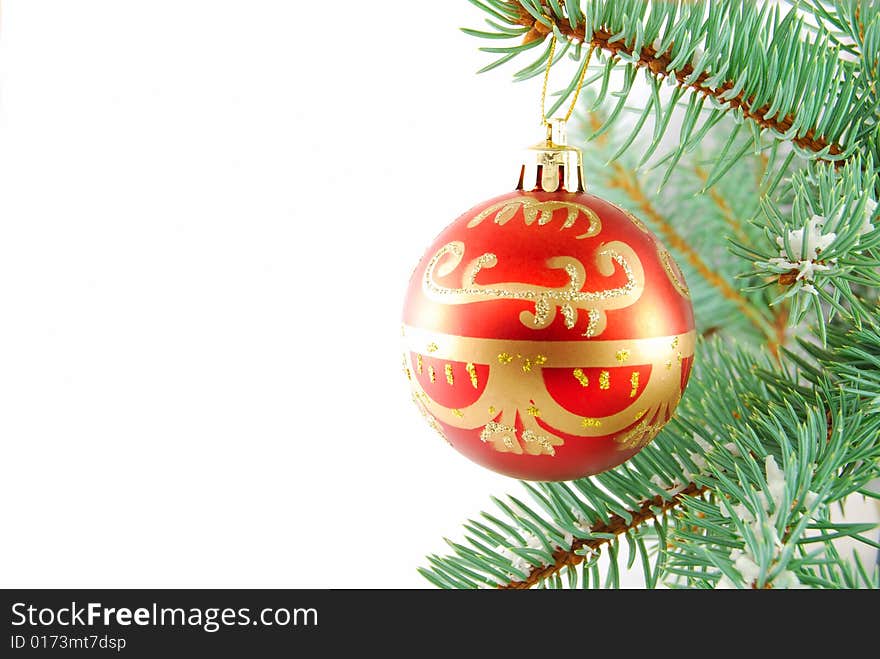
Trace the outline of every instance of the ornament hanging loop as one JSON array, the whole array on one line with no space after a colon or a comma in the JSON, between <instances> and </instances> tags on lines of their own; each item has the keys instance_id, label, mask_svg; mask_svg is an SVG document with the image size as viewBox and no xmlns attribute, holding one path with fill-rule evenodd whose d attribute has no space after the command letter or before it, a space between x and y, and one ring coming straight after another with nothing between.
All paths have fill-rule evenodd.
<instances>
[{"instance_id":1,"label":"ornament hanging loop","mask_svg":"<svg viewBox=\"0 0 880 659\"><path fill-rule=\"evenodd\" d=\"M545 140L529 148L524 155L516 189L523 191L539 191L550 192L563 191L575 193L583 192L585 188L581 153L579 149L567 145L566 123L573 113L583 84L593 50L591 46L579 73L572 100L564 118L548 118L545 108L550 69L553 63L556 47L556 37L554 34L550 45L541 94L541 119L546 131Z\"/></svg>"}]
</instances>

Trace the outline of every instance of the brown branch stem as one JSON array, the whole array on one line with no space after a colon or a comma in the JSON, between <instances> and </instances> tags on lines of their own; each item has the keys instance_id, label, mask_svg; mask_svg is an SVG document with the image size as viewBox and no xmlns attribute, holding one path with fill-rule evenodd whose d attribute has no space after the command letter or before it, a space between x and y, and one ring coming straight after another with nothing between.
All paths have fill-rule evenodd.
<instances>
[{"instance_id":1,"label":"brown branch stem","mask_svg":"<svg viewBox=\"0 0 880 659\"><path fill-rule=\"evenodd\" d=\"M768 347L772 356L773 356L777 363L781 363L781 357L780 350L781 346L785 345L787 334L787 330L790 312L790 306L784 301L774 315L773 327L774 333L768 343Z\"/></svg>"},{"instance_id":2,"label":"brown branch stem","mask_svg":"<svg viewBox=\"0 0 880 659\"><path fill-rule=\"evenodd\" d=\"M604 520L590 526L590 533L594 534L599 533L619 536L657 517L656 508L662 514L682 504L685 496L698 496L708 489L691 483L687 487L667 500L658 495L651 499L643 501L637 510L629 511L632 519L629 523L617 513ZM499 587L499 589L528 589L545 579L557 573L566 567L580 564L585 559L582 554L576 553L587 549L594 550L610 542L611 538L576 539L569 548L559 549L553 555L554 563L541 567L533 567L525 580L512 582Z\"/></svg>"},{"instance_id":3,"label":"brown branch stem","mask_svg":"<svg viewBox=\"0 0 880 659\"><path fill-rule=\"evenodd\" d=\"M655 76L674 77L679 85L689 88L733 109L740 108L745 117L751 119L763 128L786 133L794 123L795 116L791 114L766 118L765 114L771 109L769 104L754 108L754 97L746 97L742 91L729 99L722 96L733 89L735 83L727 80L717 87L707 85L710 75L704 71L693 80L688 80L694 73L694 67L689 63L674 71L668 70L672 59L671 52L658 53L654 47L646 43L637 53L623 41L610 41L613 34L602 28L597 28L588 41L591 45L614 56L622 54L634 59L636 66L649 69ZM546 38L552 29L539 22L518 3L510 2L511 8L517 15L517 24L530 28L524 37L524 43ZM843 149L837 143L830 143L822 136L817 136L812 128L804 134L791 139L794 144L817 153L827 149L831 155L839 155ZM573 29L568 21L556 22L551 17L551 13L548 9L544 14L564 37L587 42L584 24L578 24Z\"/></svg>"}]
</instances>

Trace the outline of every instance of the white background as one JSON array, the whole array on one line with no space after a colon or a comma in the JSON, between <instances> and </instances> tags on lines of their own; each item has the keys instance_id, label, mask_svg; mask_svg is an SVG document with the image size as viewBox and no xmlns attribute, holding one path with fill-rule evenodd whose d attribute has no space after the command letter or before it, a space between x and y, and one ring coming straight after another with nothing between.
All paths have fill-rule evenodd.
<instances>
[{"instance_id":1,"label":"white background","mask_svg":"<svg viewBox=\"0 0 880 659\"><path fill-rule=\"evenodd\" d=\"M509 66L477 78L474 72L491 60L458 26L479 27L483 15L465 1L435 3L369 2L304 3L278 0L4 0L0 44L0 583L7 585L126 586L424 586L415 568L496 494L518 490L516 483L471 464L436 437L411 405L400 369L399 326L402 297L412 268L438 231L476 202L513 186L512 154L539 138L537 107L540 83L511 84Z\"/></svg>"}]
</instances>

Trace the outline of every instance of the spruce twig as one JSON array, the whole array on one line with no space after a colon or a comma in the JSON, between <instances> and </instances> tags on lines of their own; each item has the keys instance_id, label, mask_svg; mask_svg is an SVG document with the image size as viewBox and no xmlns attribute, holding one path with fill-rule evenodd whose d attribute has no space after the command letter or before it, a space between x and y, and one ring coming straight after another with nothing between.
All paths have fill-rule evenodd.
<instances>
[{"instance_id":1,"label":"spruce twig","mask_svg":"<svg viewBox=\"0 0 880 659\"><path fill-rule=\"evenodd\" d=\"M490 15L491 33L468 32L477 36L526 41L521 45L482 48L503 55L490 69L540 45L551 32L575 62L592 46L607 55L600 72L587 78L594 103L585 117L594 148L585 151L585 164L593 167L592 192L628 208L647 222L674 254L688 282L702 337L688 387L675 414L654 441L613 470L576 481L524 484L531 500L492 498L497 508L465 523L462 542L449 542L451 554L430 556L421 574L441 588L617 588L622 570L641 565L646 587L727 588L880 588L880 566L841 554L837 541L847 537L866 547L880 548L873 522L832 522L829 509L856 493L880 500L875 484L880 478L880 236L877 68L880 64L880 19L875 0L803 0L788 7L735 0L690 3L636 0L470 0ZM673 150L645 168L670 125L681 128ZM639 68L646 72L649 101L627 104ZM548 51L515 75L519 80L541 74L548 62ZM630 131L621 138L612 130L627 109L639 113ZM619 66L624 75L620 90L611 91L611 73ZM661 80L676 83L667 101L661 101ZM574 88L577 78L556 97L558 106ZM669 121L680 110L682 122Z\"/></svg>"},{"instance_id":2,"label":"spruce twig","mask_svg":"<svg viewBox=\"0 0 880 659\"><path fill-rule=\"evenodd\" d=\"M659 53L651 44L645 44L637 51L621 40L613 40L614 35L602 27L595 29L588 41L585 33L585 22L578 22L573 27L569 21L554 20L552 11L542 2L543 13L550 26L539 21L517 2L509 2L510 13L516 15L516 24L530 29L523 37L524 44L543 39L555 31L567 38L583 42L587 41L594 47L616 57L623 56L640 68L649 70L652 75L664 78L673 77L679 85L714 99L719 105L741 110L743 116L754 121L764 129L770 129L784 135L794 125L795 117L792 113L781 117L766 117L772 106L768 103L755 108L754 98L747 98L742 91L732 96L728 93L736 87L734 82L726 80L715 86L707 84L711 77L706 71L693 78L694 68L689 62L672 72L669 68L672 58L670 51ZM804 135L792 137L791 141L802 148L818 153L827 152L834 157L844 152L840 144L829 142L825 137L816 135L814 129L808 129Z\"/></svg>"},{"instance_id":3,"label":"spruce twig","mask_svg":"<svg viewBox=\"0 0 880 659\"><path fill-rule=\"evenodd\" d=\"M617 513L606 520L591 525L589 534L602 534L603 537L574 540L569 548L559 549L553 553L554 563L543 567L534 567L530 570L526 579L511 582L505 585L499 585L497 589L528 589L560 572L566 567L579 565L584 559L584 550L595 550L610 542L612 538L606 536L619 536L632 530L683 504L686 497L696 497L708 491L707 487L691 483L680 492L665 500L659 495L642 502L638 509L627 511L631 518L630 522Z\"/></svg>"}]
</instances>

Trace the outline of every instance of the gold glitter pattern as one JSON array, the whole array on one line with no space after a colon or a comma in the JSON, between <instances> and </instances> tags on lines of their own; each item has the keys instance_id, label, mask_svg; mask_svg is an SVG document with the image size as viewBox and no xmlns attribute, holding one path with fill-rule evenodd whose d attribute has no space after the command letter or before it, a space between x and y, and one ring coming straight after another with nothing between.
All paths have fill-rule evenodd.
<instances>
[{"instance_id":1,"label":"gold glitter pattern","mask_svg":"<svg viewBox=\"0 0 880 659\"><path fill-rule=\"evenodd\" d=\"M679 278L673 266L674 263L679 273L680 270L669 252L651 232L644 222L625 209L624 214L643 232L649 234L654 238L656 245L658 258L671 283L677 292L684 297L690 299L690 292L684 280Z\"/></svg>"},{"instance_id":2,"label":"gold glitter pattern","mask_svg":"<svg viewBox=\"0 0 880 659\"><path fill-rule=\"evenodd\" d=\"M532 197L520 197L513 199L508 199L489 206L469 221L467 227L472 228L480 224L494 213L494 223L500 226L504 225L512 219L521 207L525 224L529 227L537 221L538 226L544 226L552 221L554 211L563 209L567 211L566 218L563 223L561 229L567 229L573 226L581 214L589 221L589 226L586 232L575 237L581 239L597 235L601 230L601 221L595 212L585 205L566 201L542 201Z\"/></svg>"},{"instance_id":3,"label":"gold glitter pattern","mask_svg":"<svg viewBox=\"0 0 880 659\"><path fill-rule=\"evenodd\" d=\"M588 312L588 326L583 336L591 337L596 334L596 328L601 317L601 313L596 309L590 309Z\"/></svg>"},{"instance_id":4,"label":"gold glitter pattern","mask_svg":"<svg viewBox=\"0 0 880 659\"><path fill-rule=\"evenodd\" d=\"M631 430L614 440L617 445L618 450L630 450L634 449L639 450L651 442L659 431L662 425L650 425L647 420L642 420Z\"/></svg>"},{"instance_id":5,"label":"gold glitter pattern","mask_svg":"<svg viewBox=\"0 0 880 659\"><path fill-rule=\"evenodd\" d=\"M531 430L525 430L522 434L522 439L527 443L527 449L530 454L546 454L551 456L555 456L555 450L552 444L546 436L538 434ZM537 451L532 446L536 445L541 448Z\"/></svg>"},{"instance_id":6,"label":"gold glitter pattern","mask_svg":"<svg viewBox=\"0 0 880 659\"><path fill-rule=\"evenodd\" d=\"M454 384L454 380L453 369L452 365L447 363L444 368L445 375L447 383L451 386L455 385Z\"/></svg>"},{"instance_id":7,"label":"gold glitter pattern","mask_svg":"<svg viewBox=\"0 0 880 659\"><path fill-rule=\"evenodd\" d=\"M432 365L428 367L428 372L429 378L432 383L436 382L436 374L434 369Z\"/></svg>"},{"instance_id":8,"label":"gold glitter pattern","mask_svg":"<svg viewBox=\"0 0 880 659\"><path fill-rule=\"evenodd\" d=\"M526 410L529 415L533 417L540 417L541 415L540 410L534 405L530 405Z\"/></svg>"},{"instance_id":9,"label":"gold glitter pattern","mask_svg":"<svg viewBox=\"0 0 880 659\"><path fill-rule=\"evenodd\" d=\"M630 355L630 351L626 349L622 349L617 351L615 357L618 363L622 364L626 362Z\"/></svg>"},{"instance_id":10,"label":"gold glitter pattern","mask_svg":"<svg viewBox=\"0 0 880 659\"><path fill-rule=\"evenodd\" d=\"M610 387L610 375L609 371L604 370L600 372L599 379L599 388L602 390L608 390Z\"/></svg>"},{"instance_id":11,"label":"gold glitter pattern","mask_svg":"<svg viewBox=\"0 0 880 659\"><path fill-rule=\"evenodd\" d=\"M679 278L672 266L674 262L670 253L658 244L658 257L670 282L678 293L684 297L690 300L690 291L683 279Z\"/></svg>"},{"instance_id":12,"label":"gold glitter pattern","mask_svg":"<svg viewBox=\"0 0 880 659\"><path fill-rule=\"evenodd\" d=\"M583 387L587 387L589 384L589 380L587 376L581 368L575 368L572 372L574 377Z\"/></svg>"},{"instance_id":13,"label":"gold glitter pattern","mask_svg":"<svg viewBox=\"0 0 880 659\"><path fill-rule=\"evenodd\" d=\"M478 378L474 364L469 361L466 365L466 371L468 374L473 388L478 389L479 387L479 383Z\"/></svg>"},{"instance_id":14,"label":"gold glitter pattern","mask_svg":"<svg viewBox=\"0 0 880 659\"><path fill-rule=\"evenodd\" d=\"M427 345L426 349L428 353L432 353L437 351L438 347L436 343L432 342Z\"/></svg>"},{"instance_id":15,"label":"gold glitter pattern","mask_svg":"<svg viewBox=\"0 0 880 659\"><path fill-rule=\"evenodd\" d=\"M633 371L631 375L631 385L630 398L634 398L638 392L639 380L639 371Z\"/></svg>"},{"instance_id":16,"label":"gold glitter pattern","mask_svg":"<svg viewBox=\"0 0 880 659\"><path fill-rule=\"evenodd\" d=\"M523 359L521 366L523 373L530 373L533 366L543 366L547 361L546 355L538 354L533 357L525 357L521 354L512 355L511 353L503 352L498 354L496 358L499 364L509 364L515 360Z\"/></svg>"},{"instance_id":17,"label":"gold glitter pattern","mask_svg":"<svg viewBox=\"0 0 880 659\"><path fill-rule=\"evenodd\" d=\"M547 296L540 296L535 302L535 309L533 323L539 327L546 327L547 323L547 319L551 312L551 308L549 300Z\"/></svg>"},{"instance_id":18,"label":"gold glitter pattern","mask_svg":"<svg viewBox=\"0 0 880 659\"><path fill-rule=\"evenodd\" d=\"M567 329L572 329L575 327L577 319L577 313L573 307L569 304L564 304L560 309L564 319L564 323Z\"/></svg>"},{"instance_id":19,"label":"gold glitter pattern","mask_svg":"<svg viewBox=\"0 0 880 659\"><path fill-rule=\"evenodd\" d=\"M406 326L405 345L414 366L418 352L431 342L439 347L422 366L427 371L433 363L436 377L443 378L445 364L462 364L462 373L455 373L459 386L468 382L470 377L466 364L474 364L474 373L480 373L478 387L480 394L473 402L454 408L440 404L428 394L428 377L412 378L411 384L419 404L442 426L474 431L495 450L517 454L550 456L555 448L568 443L571 436L586 438L610 437L623 448L645 445L671 416L681 396L682 360L691 359L697 336L695 331L646 339L545 341L470 338ZM587 417L570 411L547 390L546 369L554 369L583 383L575 374L579 369L585 383L598 387L607 372L607 390L610 389L613 369L622 367L616 356L623 350L629 351L628 373L617 375L619 388L628 382L636 394L623 409L596 417ZM517 363L515 368L498 365L482 374L481 364L497 365L498 355L505 355L500 362ZM585 381L592 368L595 373L592 384ZM527 373L520 368L527 361L532 365ZM641 370L643 365L652 368L649 376ZM540 409L540 417L530 413ZM671 348L677 335L676 348ZM662 366L668 360L668 369Z\"/></svg>"},{"instance_id":20,"label":"gold glitter pattern","mask_svg":"<svg viewBox=\"0 0 880 659\"><path fill-rule=\"evenodd\" d=\"M423 359L421 354L417 354L416 357L416 367L417 373L421 375L423 371Z\"/></svg>"},{"instance_id":21,"label":"gold glitter pattern","mask_svg":"<svg viewBox=\"0 0 880 659\"><path fill-rule=\"evenodd\" d=\"M492 433L503 432L515 433L515 428L492 421L489 421L485 426L481 432L480 437L481 441L485 443L490 439Z\"/></svg>"},{"instance_id":22,"label":"gold glitter pattern","mask_svg":"<svg viewBox=\"0 0 880 659\"><path fill-rule=\"evenodd\" d=\"M476 282L477 275L483 270L494 267L499 261L493 253L483 253L464 267L461 276L461 288L451 288L437 282L436 275L445 276L456 270L464 259L465 244L457 240L440 248L430 260L424 274L423 290L430 299L446 304L465 304L495 300L520 300L534 303L534 312L522 311L519 319L527 328L542 329L550 326L556 315L557 307L561 309L568 328L573 329L576 323L576 308L588 310L589 324L584 335L589 337L601 334L606 324L605 310L628 307L640 297L644 289L644 272L639 258L629 246L619 241L608 243L596 252L596 265L600 273L607 277L614 274L617 265L626 277L626 283L618 287L592 291L582 290L586 280L586 270L580 260L567 256L552 257L546 262L549 269L564 269L569 279L569 283L558 287L549 287L517 282L497 283L482 285Z\"/></svg>"},{"instance_id":23,"label":"gold glitter pattern","mask_svg":"<svg viewBox=\"0 0 880 659\"><path fill-rule=\"evenodd\" d=\"M629 211L624 209L621 209L631 222L641 230L645 233L651 233L648 227L644 222Z\"/></svg>"},{"instance_id":24,"label":"gold glitter pattern","mask_svg":"<svg viewBox=\"0 0 880 659\"><path fill-rule=\"evenodd\" d=\"M491 421L485 425L480 434L480 440L484 443L492 443L495 449L504 452L513 452L521 454L522 450L517 443L513 441L516 431L515 427Z\"/></svg>"},{"instance_id":25,"label":"gold glitter pattern","mask_svg":"<svg viewBox=\"0 0 880 659\"><path fill-rule=\"evenodd\" d=\"M523 453L523 448L517 440L517 430L512 426L490 420L481 431L480 436L481 441L485 443L492 443L495 449L504 452ZM554 445L560 445L563 441L555 437L551 438L531 429L526 429L519 435L525 446L525 452L531 455L555 455Z\"/></svg>"}]
</instances>

